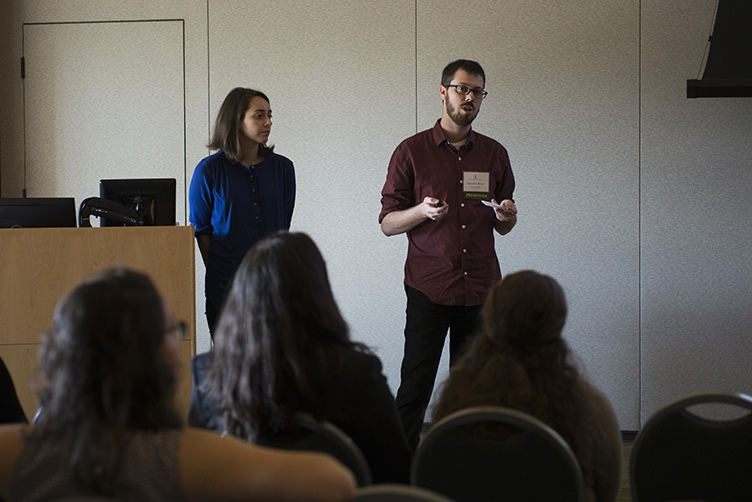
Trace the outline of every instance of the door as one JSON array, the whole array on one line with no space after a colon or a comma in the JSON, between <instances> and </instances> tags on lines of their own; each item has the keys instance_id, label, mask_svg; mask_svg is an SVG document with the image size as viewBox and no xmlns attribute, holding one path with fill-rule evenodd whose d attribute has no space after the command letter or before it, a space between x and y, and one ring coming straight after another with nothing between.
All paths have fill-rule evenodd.
<instances>
[{"instance_id":1,"label":"door","mask_svg":"<svg viewBox=\"0 0 752 502\"><path fill-rule=\"evenodd\" d=\"M27 24L23 25L25 189L29 197L73 196L78 204L87 197L98 196L100 178L121 178L171 177L177 179L177 221L186 224L185 195L186 177L185 131L184 24L182 20Z\"/></svg>"}]
</instances>

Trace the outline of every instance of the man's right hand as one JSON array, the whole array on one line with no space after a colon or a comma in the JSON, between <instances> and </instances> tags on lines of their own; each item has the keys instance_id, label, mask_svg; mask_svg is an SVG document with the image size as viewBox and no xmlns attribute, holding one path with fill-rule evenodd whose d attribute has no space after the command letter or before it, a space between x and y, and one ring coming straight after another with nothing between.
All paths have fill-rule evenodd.
<instances>
[{"instance_id":1,"label":"man's right hand","mask_svg":"<svg viewBox=\"0 0 752 502\"><path fill-rule=\"evenodd\" d=\"M426 197L421 205L424 211L426 218L436 221L438 221L443 218L447 214L449 206L438 199L431 197Z\"/></svg>"},{"instance_id":2,"label":"man's right hand","mask_svg":"<svg viewBox=\"0 0 752 502\"><path fill-rule=\"evenodd\" d=\"M381 225L382 232L388 236L397 235L406 232L410 230L427 219L438 221L444 217L448 213L449 206L438 199L431 197L425 197L423 202L405 210L389 212L382 220ZM435 206L441 202L441 206L437 207Z\"/></svg>"}]
</instances>

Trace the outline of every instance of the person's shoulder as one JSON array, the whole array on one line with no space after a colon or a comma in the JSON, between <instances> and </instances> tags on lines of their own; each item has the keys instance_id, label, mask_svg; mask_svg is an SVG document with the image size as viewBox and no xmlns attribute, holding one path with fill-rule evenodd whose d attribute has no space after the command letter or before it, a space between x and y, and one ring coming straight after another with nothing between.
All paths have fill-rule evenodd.
<instances>
[{"instance_id":1,"label":"person's shoulder","mask_svg":"<svg viewBox=\"0 0 752 502\"><path fill-rule=\"evenodd\" d=\"M433 142L433 134L434 128L429 128L406 138L400 143L398 147L405 147L409 148L422 145L429 144Z\"/></svg>"},{"instance_id":2,"label":"person's shoulder","mask_svg":"<svg viewBox=\"0 0 752 502\"><path fill-rule=\"evenodd\" d=\"M367 350L362 349L356 345L351 347L339 347L338 350L342 357L344 364L344 372L350 377L358 377L368 379L373 379L374 377L382 374L382 364L379 357Z\"/></svg>"},{"instance_id":3,"label":"person's shoulder","mask_svg":"<svg viewBox=\"0 0 752 502\"><path fill-rule=\"evenodd\" d=\"M33 428L33 427L28 424L17 423L13 424L4 424L0 425L0 436L4 440L7 438L13 437L18 438L19 441L22 441L23 437L29 434Z\"/></svg>"},{"instance_id":4,"label":"person's shoulder","mask_svg":"<svg viewBox=\"0 0 752 502\"><path fill-rule=\"evenodd\" d=\"M272 153L269 159L274 165L289 167L293 167L293 162L288 158L284 156L277 153Z\"/></svg>"},{"instance_id":5,"label":"person's shoulder","mask_svg":"<svg viewBox=\"0 0 752 502\"><path fill-rule=\"evenodd\" d=\"M197 164L196 169L197 172L210 172L228 165L234 163L225 155L224 151L221 150L204 158Z\"/></svg>"},{"instance_id":6,"label":"person's shoulder","mask_svg":"<svg viewBox=\"0 0 752 502\"><path fill-rule=\"evenodd\" d=\"M9 493L16 470L16 465L24 447L24 438L30 434L31 427L25 424L0 425L0 451L2 451L2 455L0 455L0 493Z\"/></svg>"},{"instance_id":7,"label":"person's shoulder","mask_svg":"<svg viewBox=\"0 0 752 502\"><path fill-rule=\"evenodd\" d=\"M202 353L192 357L190 362L191 370L204 372L208 370L211 365L214 356L214 352L210 351L208 352Z\"/></svg>"},{"instance_id":8,"label":"person's shoulder","mask_svg":"<svg viewBox=\"0 0 752 502\"><path fill-rule=\"evenodd\" d=\"M579 383L583 390L584 394L588 396L592 401L603 402L609 402L605 394L597 387L591 383L586 380L581 378L579 381Z\"/></svg>"},{"instance_id":9,"label":"person's shoulder","mask_svg":"<svg viewBox=\"0 0 752 502\"><path fill-rule=\"evenodd\" d=\"M201 163L208 165L219 165L229 163L233 163L228 157L223 150L220 150L202 159Z\"/></svg>"},{"instance_id":10,"label":"person's shoulder","mask_svg":"<svg viewBox=\"0 0 752 502\"><path fill-rule=\"evenodd\" d=\"M594 416L600 420L604 420L611 422L618 423L613 405L605 394L598 388L594 385L582 379L580 383L583 389L583 393L591 407Z\"/></svg>"},{"instance_id":11,"label":"person's shoulder","mask_svg":"<svg viewBox=\"0 0 752 502\"><path fill-rule=\"evenodd\" d=\"M471 133L475 136L474 141L480 144L487 146L498 148L502 150L506 151L506 148L497 140L491 137L484 134L478 132L473 129Z\"/></svg>"},{"instance_id":12,"label":"person's shoulder","mask_svg":"<svg viewBox=\"0 0 752 502\"><path fill-rule=\"evenodd\" d=\"M427 129L411 136L401 141L394 150L393 156L393 160L398 159L408 158L426 151L431 150L431 146L435 144L432 129Z\"/></svg>"},{"instance_id":13,"label":"person's shoulder","mask_svg":"<svg viewBox=\"0 0 752 502\"><path fill-rule=\"evenodd\" d=\"M12 455L17 456L23 447L24 439L31 434L33 427L27 424L6 424L0 425L0 449L2 449L4 455Z\"/></svg>"}]
</instances>

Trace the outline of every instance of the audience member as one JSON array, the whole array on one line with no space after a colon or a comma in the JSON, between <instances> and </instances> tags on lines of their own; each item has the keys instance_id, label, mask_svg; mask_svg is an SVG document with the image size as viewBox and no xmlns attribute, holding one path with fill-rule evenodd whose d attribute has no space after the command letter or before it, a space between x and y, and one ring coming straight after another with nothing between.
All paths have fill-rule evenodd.
<instances>
[{"instance_id":1,"label":"audience member","mask_svg":"<svg viewBox=\"0 0 752 502\"><path fill-rule=\"evenodd\" d=\"M333 297L323 257L310 237L302 233L277 233L262 240L251 249L240 265L218 323L214 352L197 356L192 362L194 385L189 422L257 442L263 435L296 429L296 415L301 412L310 414L319 421L328 420L348 434L361 449L371 468L374 482L408 482L411 456L400 420L379 359L364 346L349 339L348 328Z\"/></svg>"},{"instance_id":2,"label":"audience member","mask_svg":"<svg viewBox=\"0 0 752 502\"><path fill-rule=\"evenodd\" d=\"M28 423L27 418L18 399L14 384L11 376L5 365L4 361L0 357L0 424L5 423Z\"/></svg>"},{"instance_id":3,"label":"audience member","mask_svg":"<svg viewBox=\"0 0 752 502\"><path fill-rule=\"evenodd\" d=\"M563 290L553 278L531 271L522 271L507 276L493 287L483 307L483 332L473 341L466 354L451 370L432 417L437 421L453 412L473 406L494 405L521 410L543 421L559 433L572 448L580 464L584 479L587 501L613 502L618 492L621 467L621 438L619 426L611 405L605 395L584 379L570 360L571 356L567 343L561 336L567 313L567 305Z\"/></svg>"},{"instance_id":4,"label":"audience member","mask_svg":"<svg viewBox=\"0 0 752 502\"><path fill-rule=\"evenodd\" d=\"M0 426L0 497L15 501L44 501L79 495L103 495L119 500L182 501L223 500L348 500L355 494L353 475L330 457L314 453L284 452L261 448L233 438L223 438L209 431L183 428L174 405L179 363L178 336L183 325L176 323L148 276L125 269L108 270L76 287L56 308L51 329L43 336L39 360L38 400L45 410L35 425Z\"/></svg>"}]
</instances>

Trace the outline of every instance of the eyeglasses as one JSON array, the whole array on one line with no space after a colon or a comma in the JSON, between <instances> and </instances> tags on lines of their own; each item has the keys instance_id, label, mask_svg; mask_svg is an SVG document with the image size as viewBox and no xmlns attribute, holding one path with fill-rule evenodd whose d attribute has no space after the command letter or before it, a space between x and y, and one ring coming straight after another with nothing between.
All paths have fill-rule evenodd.
<instances>
[{"instance_id":1,"label":"eyeglasses","mask_svg":"<svg viewBox=\"0 0 752 502\"><path fill-rule=\"evenodd\" d=\"M461 95L467 95L472 91L474 99L483 99L487 97L488 93L487 91L479 89L473 89L465 85L459 84L449 84L444 87L454 87L457 93Z\"/></svg>"},{"instance_id":2,"label":"eyeglasses","mask_svg":"<svg viewBox=\"0 0 752 502\"><path fill-rule=\"evenodd\" d=\"M169 334L174 332L178 340L182 340L186 339L187 333L187 322L180 320L174 322L174 324L172 328L165 330L165 334Z\"/></svg>"}]
</instances>

